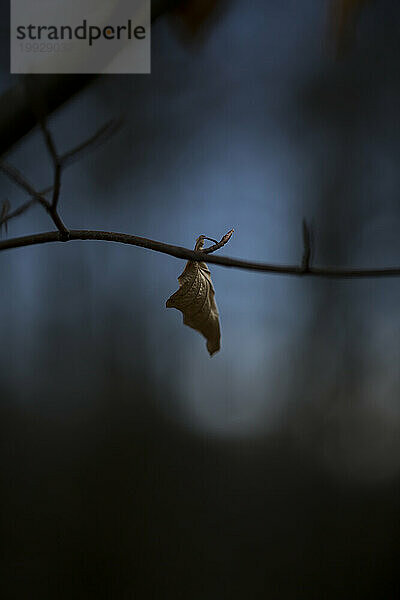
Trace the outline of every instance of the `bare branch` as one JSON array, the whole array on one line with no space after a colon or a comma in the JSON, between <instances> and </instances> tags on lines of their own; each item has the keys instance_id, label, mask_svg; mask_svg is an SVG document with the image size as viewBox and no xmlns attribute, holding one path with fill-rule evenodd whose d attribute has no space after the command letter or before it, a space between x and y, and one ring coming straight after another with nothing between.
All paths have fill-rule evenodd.
<instances>
[{"instance_id":1,"label":"bare branch","mask_svg":"<svg viewBox=\"0 0 400 600\"><path fill-rule=\"evenodd\" d=\"M105 124L89 138L77 146L60 157L57 151L55 142L44 117L37 111L39 123L42 131L48 152L53 163L54 171L54 176L53 185L48 187L41 192L37 191L15 167L4 162L0 164L0 169L10 179L27 193L31 196L31 200L21 205L13 211L9 213L9 207L0 214L0 227L4 225L6 227L10 220L24 213L36 202L40 203L47 212L62 235L64 240L68 238L68 230L57 210L58 206L61 188L61 180L63 168L82 156L83 152L94 146L103 142L115 133L120 126L122 121L115 119L111 120ZM52 199L50 203L44 196L52 190Z\"/></svg>"},{"instance_id":2,"label":"bare branch","mask_svg":"<svg viewBox=\"0 0 400 600\"><path fill-rule=\"evenodd\" d=\"M2 204L1 208L0 217L0 234L1 236L3 225L6 235L8 232L8 225L7 220L8 222L7 215L9 214L10 206L8 199L5 199Z\"/></svg>"},{"instance_id":3,"label":"bare branch","mask_svg":"<svg viewBox=\"0 0 400 600\"><path fill-rule=\"evenodd\" d=\"M49 204L45 197L35 190L34 188L17 169L13 166L4 162L0 162L0 170L12 181L43 206L47 211L49 208Z\"/></svg>"},{"instance_id":4,"label":"bare branch","mask_svg":"<svg viewBox=\"0 0 400 600\"><path fill-rule=\"evenodd\" d=\"M17 185L43 206L50 216L65 240L68 236L68 231L56 209L45 197L44 195L35 190L35 189L16 168L6 163L2 162L0 165L0 169L5 174ZM27 209L26 205L24 210Z\"/></svg>"},{"instance_id":5,"label":"bare branch","mask_svg":"<svg viewBox=\"0 0 400 600\"><path fill-rule=\"evenodd\" d=\"M0 218L0 227L3 225L8 225L9 221L10 221L16 217L21 215L25 213L32 206L38 201L34 198L22 204L11 212L8 212ZM39 192L43 196L49 193L54 187L50 186Z\"/></svg>"},{"instance_id":6,"label":"bare branch","mask_svg":"<svg viewBox=\"0 0 400 600\"><path fill-rule=\"evenodd\" d=\"M45 141L48 151L53 163L54 173L53 195L52 198L51 205L53 209L56 209L58 204L60 194L61 182L61 161L58 155L53 137L50 131L47 127L46 120L41 118L39 121L40 125Z\"/></svg>"},{"instance_id":7,"label":"bare branch","mask_svg":"<svg viewBox=\"0 0 400 600\"><path fill-rule=\"evenodd\" d=\"M0 96L0 156L7 152L33 128L37 125L37 119L32 109L32 100L26 97L26 86L20 82ZM44 116L48 116L86 86L95 80L97 76L91 74L63 75L34 75L36 90L45 101L43 109ZM165 13L175 4L178 0L151 0L151 18L153 22Z\"/></svg>"},{"instance_id":8,"label":"bare branch","mask_svg":"<svg viewBox=\"0 0 400 600\"><path fill-rule=\"evenodd\" d=\"M62 169L67 167L75 161L80 159L85 152L95 148L106 141L117 132L122 123L122 119L112 119L103 125L91 136L86 140L61 156L58 156L53 138L44 120L41 121L41 127L49 153L53 161L54 167L54 185L50 186L39 192L40 197L46 196L49 192L53 192L51 206L57 208L60 193ZM22 204L13 211L0 215L0 226L7 225L9 221L23 214L33 206L36 202L40 202L48 212L50 204L43 205L42 201L37 198L36 192L17 169L5 163L0 163L0 169L11 179L28 193L34 192L33 199Z\"/></svg>"},{"instance_id":9,"label":"bare branch","mask_svg":"<svg viewBox=\"0 0 400 600\"><path fill-rule=\"evenodd\" d=\"M62 168L91 146L113 133L119 125L118 121L111 121L105 124L90 138L62 156L58 155L53 138L42 118L40 122L48 150L54 165L54 184L39 193L16 168L6 163L0 163L0 168L10 179L30 196L31 200L9 213L9 203L4 203L0 216L0 227L16 216L23 213L36 202L42 205L50 215L58 231L31 235L0 241L0 251L8 249L52 242L65 242L71 240L103 240L132 245L162 253L181 259L211 263L222 266L282 275L339 278L367 278L400 276L400 267L356 269L347 269L331 267L311 267L312 240L308 224L303 220L303 255L300 265L276 265L242 260L228 257L210 256L214 252L224 246L230 239L234 231L233 229L224 235L219 242L203 235L199 236L194 250L168 244L149 239L121 233L87 230L68 230L57 211L57 207L60 193ZM207 248L203 248L205 238L215 243ZM45 196L49 191L53 192L52 201L47 200Z\"/></svg>"},{"instance_id":10,"label":"bare branch","mask_svg":"<svg viewBox=\"0 0 400 600\"><path fill-rule=\"evenodd\" d=\"M0 227L3 225L7 225L9 221L27 211L32 205L36 203L36 199L32 199L22 204L13 211L7 213L0 218Z\"/></svg>"},{"instance_id":11,"label":"bare branch","mask_svg":"<svg viewBox=\"0 0 400 600\"><path fill-rule=\"evenodd\" d=\"M209 256L203 251L198 252L178 246L168 244L149 239L121 233L86 230L70 230L68 240L98 240L116 242L140 247L172 256L179 259L205 262L222 266L267 273L302 277L307 276L330 278L374 278L400 276L400 267L355 269L347 269L331 267L311 267L306 272L299 265L278 265L248 261L234 258L217 256ZM14 248L53 242L66 241L60 232L48 232L37 234L0 241L0 251Z\"/></svg>"},{"instance_id":12,"label":"bare branch","mask_svg":"<svg viewBox=\"0 0 400 600\"><path fill-rule=\"evenodd\" d=\"M120 127L122 123L122 119L112 119L99 128L95 133L86 140L61 156L60 161L63 166L67 166L80 159L85 152L94 148L108 140Z\"/></svg>"}]
</instances>

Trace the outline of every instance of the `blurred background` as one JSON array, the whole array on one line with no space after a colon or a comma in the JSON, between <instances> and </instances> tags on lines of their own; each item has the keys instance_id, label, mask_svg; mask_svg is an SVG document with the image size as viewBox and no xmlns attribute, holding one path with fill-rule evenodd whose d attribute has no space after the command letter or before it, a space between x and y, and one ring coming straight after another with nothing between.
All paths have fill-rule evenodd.
<instances>
[{"instance_id":1,"label":"blurred background","mask_svg":"<svg viewBox=\"0 0 400 600\"><path fill-rule=\"evenodd\" d=\"M400 280L347 280L301 279L211 267L222 328L222 350L210 360L201 335L182 325L182 314L165 308L165 300L175 291L185 262L150 251L111 243L86 241L15 249L0 254L1 545L3 573L0 585L3 599L63 598L168 599L399 599L400 365ZM65 171L60 208L67 226L125 232L191 248L200 233L218 239L233 226L236 234L220 254L267 262L299 263L302 251L301 221L305 217L314 225L314 263L323 266L384 267L400 264L400 113L400 4L396 1L231 0L223 2L195 2L174 12L165 10L152 26L152 76L100 76L53 114L48 123L62 152L79 143L110 118L124 117L120 132ZM51 183L52 167L37 128L6 155L40 189ZM8 226L8 237L53 229L43 209L35 207ZM18 83L9 73L7 6L1 6L1 93ZM0 200L8 199L14 208L26 197L1 175Z\"/></svg>"}]
</instances>

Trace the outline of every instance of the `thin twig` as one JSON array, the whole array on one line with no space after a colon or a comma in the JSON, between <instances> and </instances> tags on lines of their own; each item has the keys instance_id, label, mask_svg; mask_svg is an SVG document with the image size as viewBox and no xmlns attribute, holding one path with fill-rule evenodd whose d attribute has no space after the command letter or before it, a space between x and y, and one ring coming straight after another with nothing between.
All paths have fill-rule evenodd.
<instances>
[{"instance_id":1,"label":"thin twig","mask_svg":"<svg viewBox=\"0 0 400 600\"><path fill-rule=\"evenodd\" d=\"M33 187L18 170L13 166L4 162L0 162L0 170L12 181L21 188L44 207L47 211L49 207L49 203L40 193L36 191Z\"/></svg>"},{"instance_id":2,"label":"thin twig","mask_svg":"<svg viewBox=\"0 0 400 600\"><path fill-rule=\"evenodd\" d=\"M228 233L223 236L220 242L216 242L214 245L209 247L202 250L203 253L211 253L223 247L230 239L234 232L234 229L231 229ZM204 238L207 239L211 239L209 238Z\"/></svg>"},{"instance_id":3,"label":"thin twig","mask_svg":"<svg viewBox=\"0 0 400 600\"><path fill-rule=\"evenodd\" d=\"M6 163L0 163L0 169L16 184L31 196L31 200L9 214L9 206L4 204L0 217L0 226L7 223L11 217L24 212L35 202L41 204L50 215L58 231L31 235L0 241L0 251L8 249L52 242L65 242L71 240L104 240L133 245L173 256L180 259L212 263L223 266L283 275L328 277L333 278L363 278L400 276L400 267L373 269L318 268L310 266L311 254L311 235L307 223L303 220L303 255L300 265L274 265L247 261L239 259L209 255L224 246L230 239L233 233L233 229L223 236L220 241L207 248L203 248L205 239L214 240L203 235L196 240L195 251L149 239L120 233L88 230L67 230L57 210L60 191L62 167L108 132L109 133L112 122L105 125L93 136L60 158L51 134L42 120L41 125L48 150L54 165L54 184L41 192L37 191L16 168ZM44 195L53 189L52 202L48 201Z\"/></svg>"},{"instance_id":4,"label":"thin twig","mask_svg":"<svg viewBox=\"0 0 400 600\"><path fill-rule=\"evenodd\" d=\"M38 201L34 198L22 204L18 207L1 218L0 219L0 227L3 225L8 225L8 222L14 218L24 213L32 206ZM40 195L44 196L52 190L54 186L50 186L39 192Z\"/></svg>"},{"instance_id":5,"label":"thin twig","mask_svg":"<svg viewBox=\"0 0 400 600\"><path fill-rule=\"evenodd\" d=\"M60 194L61 182L61 161L59 156L57 152L56 146L52 135L50 131L47 126L45 119L40 118L39 122L45 141L49 154L53 163L54 172L54 176L53 193L52 198L51 205L53 209L57 209Z\"/></svg>"},{"instance_id":6,"label":"thin twig","mask_svg":"<svg viewBox=\"0 0 400 600\"><path fill-rule=\"evenodd\" d=\"M10 203L8 199L5 199L2 204L1 208L0 217L0 236L4 225L4 229L7 236L8 233L8 229L7 216L9 213L10 207Z\"/></svg>"},{"instance_id":7,"label":"thin twig","mask_svg":"<svg viewBox=\"0 0 400 600\"><path fill-rule=\"evenodd\" d=\"M44 196L36 190L15 167L4 162L0 163L0 170L5 174L17 185L43 206L50 216L64 238L68 238L68 230L57 211L57 208L50 203Z\"/></svg>"},{"instance_id":8,"label":"thin twig","mask_svg":"<svg viewBox=\"0 0 400 600\"><path fill-rule=\"evenodd\" d=\"M11 147L23 138L37 123L36 116L33 112L31 99L27 98L24 92L24 86L20 82L13 87L6 90L0 97L0 156L9 151ZM45 99L44 112L47 117L73 96L94 80L97 76L92 74L58 75L52 74L48 75L33 75L36 87L41 97ZM155 21L171 8L174 4L178 4L178 0L153 0L151 8L151 21Z\"/></svg>"},{"instance_id":9,"label":"thin twig","mask_svg":"<svg viewBox=\"0 0 400 600\"><path fill-rule=\"evenodd\" d=\"M55 144L53 137L48 128L45 120L41 118L39 122L48 151L54 162L58 162L59 159Z\"/></svg>"},{"instance_id":10,"label":"thin twig","mask_svg":"<svg viewBox=\"0 0 400 600\"><path fill-rule=\"evenodd\" d=\"M301 277L348 278L374 278L400 276L400 267L355 269L348 269L332 267L311 267L306 272L299 265L278 265L254 262L227 257L215 256L206 256L204 251L198 252L178 246L167 244L149 239L121 233L89 230L69 230L69 240L98 240L116 242L140 247L169 255L179 259L205 262L222 266L268 273ZM8 249L46 243L63 241L62 233L58 232L47 232L45 233L37 234L0 241L0 251Z\"/></svg>"},{"instance_id":11,"label":"thin twig","mask_svg":"<svg viewBox=\"0 0 400 600\"><path fill-rule=\"evenodd\" d=\"M32 199L22 204L14 210L6 214L4 217L0 218L0 227L3 225L7 225L9 221L27 211L32 205L36 203L36 199Z\"/></svg>"},{"instance_id":12,"label":"thin twig","mask_svg":"<svg viewBox=\"0 0 400 600\"><path fill-rule=\"evenodd\" d=\"M54 171L54 185L49 186L38 193L42 197L52 191L53 195L51 204L57 208L60 193L61 183L61 176L62 170L81 158L83 153L104 142L112 136L119 128L123 119L113 119L103 125L91 136L83 142L65 153L61 156L58 156L53 139L45 123L42 120L41 125L47 146L55 164ZM24 203L12 211L0 217L0 227L7 224L14 218L23 214L33 206L38 201L43 205L36 195L34 198ZM15 168L3 163L0 168L4 167L2 171L17 184L30 194L33 189L32 185L27 189L26 185L27 181ZM48 211L48 206L43 207ZM57 162L54 161L57 156Z\"/></svg>"},{"instance_id":13,"label":"thin twig","mask_svg":"<svg viewBox=\"0 0 400 600\"><path fill-rule=\"evenodd\" d=\"M112 119L99 128L95 133L86 140L80 144L63 154L60 159L62 166L68 166L73 162L80 159L84 153L86 151L93 148L98 144L102 144L112 136L120 127L122 123L122 119Z\"/></svg>"}]
</instances>

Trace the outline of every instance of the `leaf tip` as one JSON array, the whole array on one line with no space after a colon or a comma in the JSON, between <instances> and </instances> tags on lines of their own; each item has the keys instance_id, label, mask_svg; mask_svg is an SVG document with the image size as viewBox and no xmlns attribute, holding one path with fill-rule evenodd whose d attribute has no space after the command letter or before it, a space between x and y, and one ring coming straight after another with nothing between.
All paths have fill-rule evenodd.
<instances>
[{"instance_id":1,"label":"leaf tip","mask_svg":"<svg viewBox=\"0 0 400 600\"><path fill-rule=\"evenodd\" d=\"M210 358L214 356L218 351L219 353L220 348L221 347L219 347L215 349L210 350L210 349L207 344L207 349L209 353L210 357Z\"/></svg>"}]
</instances>

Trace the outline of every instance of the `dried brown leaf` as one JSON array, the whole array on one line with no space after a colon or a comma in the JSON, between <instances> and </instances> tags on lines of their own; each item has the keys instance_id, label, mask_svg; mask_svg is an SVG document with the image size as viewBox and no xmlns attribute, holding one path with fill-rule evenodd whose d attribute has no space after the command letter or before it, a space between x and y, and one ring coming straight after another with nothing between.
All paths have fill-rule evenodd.
<instances>
[{"instance_id":1,"label":"dried brown leaf","mask_svg":"<svg viewBox=\"0 0 400 600\"><path fill-rule=\"evenodd\" d=\"M188 261L182 274L178 278L179 284L179 288L167 301L166 308L175 308L183 313L183 323L199 332L206 338L208 350L211 356L220 349L220 330L219 315L215 299L215 293L211 278L210 272L207 266L204 262L198 262ZM204 236L200 236L196 243L195 250L202 250L204 243Z\"/></svg>"}]
</instances>

